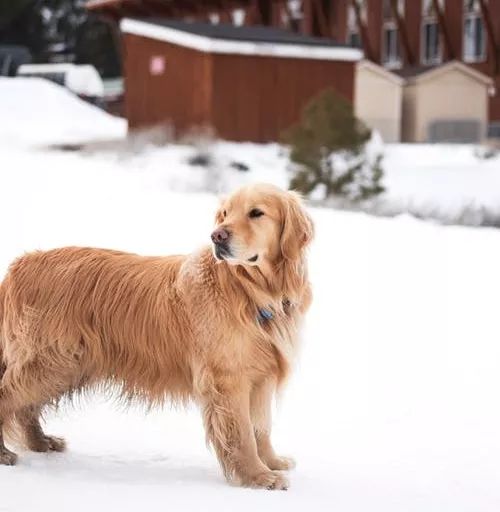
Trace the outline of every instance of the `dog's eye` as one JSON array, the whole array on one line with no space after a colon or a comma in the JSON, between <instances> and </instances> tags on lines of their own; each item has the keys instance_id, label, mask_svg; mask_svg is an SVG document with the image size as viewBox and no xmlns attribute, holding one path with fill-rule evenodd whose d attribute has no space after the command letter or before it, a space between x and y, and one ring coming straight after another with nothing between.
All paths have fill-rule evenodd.
<instances>
[{"instance_id":1,"label":"dog's eye","mask_svg":"<svg viewBox=\"0 0 500 512\"><path fill-rule=\"evenodd\" d=\"M251 218L256 218L260 217L264 215L264 213L263 211L256 208L255 208L251 210L248 215Z\"/></svg>"},{"instance_id":2,"label":"dog's eye","mask_svg":"<svg viewBox=\"0 0 500 512\"><path fill-rule=\"evenodd\" d=\"M223 210L223 216L225 219L227 215L227 211L225 210Z\"/></svg>"}]
</instances>

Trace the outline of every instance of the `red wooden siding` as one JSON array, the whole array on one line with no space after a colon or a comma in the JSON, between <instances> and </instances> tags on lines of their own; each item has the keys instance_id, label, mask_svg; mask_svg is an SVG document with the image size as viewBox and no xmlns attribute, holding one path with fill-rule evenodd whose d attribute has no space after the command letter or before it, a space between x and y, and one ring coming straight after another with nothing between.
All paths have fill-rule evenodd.
<instances>
[{"instance_id":1,"label":"red wooden siding","mask_svg":"<svg viewBox=\"0 0 500 512\"><path fill-rule=\"evenodd\" d=\"M354 75L354 62L345 62L236 55L208 54L167 43L129 34L124 34L126 95L126 113L131 129L150 126L171 120L179 134L194 126L208 124L214 127L219 136L230 140L263 142L279 140L284 130L298 120L302 109L313 96L327 88L332 87L349 100L353 101ZM163 57L165 61L165 73L155 76L150 73L150 62L153 57Z\"/></svg>"},{"instance_id":2,"label":"red wooden siding","mask_svg":"<svg viewBox=\"0 0 500 512\"><path fill-rule=\"evenodd\" d=\"M194 125L200 125L210 119L211 73L211 60L209 55L182 47L130 34L123 35L125 52L124 67L126 86L125 100L127 116L130 128L149 126L168 121L172 121L179 130L185 130ZM165 61L165 70L163 74L151 75L150 62L153 57L163 57Z\"/></svg>"},{"instance_id":3,"label":"red wooden siding","mask_svg":"<svg viewBox=\"0 0 500 512\"><path fill-rule=\"evenodd\" d=\"M284 0L245 0L198 2L178 2L174 9L174 2L155 2L143 0L115 0L100 7L95 5L93 9L115 19L119 19L125 16L166 16L179 17L188 16L206 20L209 13L220 12L227 14L232 7L244 7L247 11L246 24L267 24L282 25L282 15L286 8ZM290 28L295 27L299 30L321 36L332 36L340 42L346 42L347 9L353 0L302 0L303 14L302 23L290 23ZM500 53L500 0L486 0L485 4L489 11L491 23L495 34L497 49L493 48L488 39L487 46L487 58L485 62L469 64L474 68L492 77L496 84L497 94L490 100L490 120L500 121L500 65L495 66L494 53ZM446 59L454 58L462 61L464 24L463 13L463 0L444 0L444 18L453 54L451 58L446 52L443 40L443 54ZM368 18L366 22L366 38L370 52L366 55L378 63L382 63L383 47L382 31L383 27L382 9L384 0L366 0ZM404 22L412 55L414 56L416 65L420 65L421 52L422 0L406 0ZM405 57L401 40L402 57Z\"/></svg>"},{"instance_id":4,"label":"red wooden siding","mask_svg":"<svg viewBox=\"0 0 500 512\"><path fill-rule=\"evenodd\" d=\"M278 140L284 130L297 121L304 106L312 97L330 86L351 101L353 100L354 75L354 66L352 62L346 62L260 57L245 57L234 55L214 55L213 112L213 122L219 133L223 137L241 141L250 140L265 142Z\"/></svg>"}]
</instances>

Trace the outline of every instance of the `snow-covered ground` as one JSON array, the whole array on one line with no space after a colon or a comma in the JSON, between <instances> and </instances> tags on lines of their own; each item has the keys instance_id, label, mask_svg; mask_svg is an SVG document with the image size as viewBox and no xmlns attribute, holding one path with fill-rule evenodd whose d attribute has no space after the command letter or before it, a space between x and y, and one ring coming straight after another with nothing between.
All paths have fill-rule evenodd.
<instances>
[{"instance_id":1,"label":"snow-covered ground","mask_svg":"<svg viewBox=\"0 0 500 512\"><path fill-rule=\"evenodd\" d=\"M126 123L80 101L59 87L39 79L0 79L0 137L3 145L12 149L37 147L57 167L61 161L71 162L72 156L52 156L43 149L50 145L87 143L86 156L91 167L105 167L141 175L142 179L158 187L180 192L208 190L224 192L249 181L269 181L283 187L289 183L287 150L277 144L260 145L217 142L195 148L191 145L173 144L161 147L145 144L149 137L145 133L136 140L125 143ZM500 154L487 159L481 158L482 148L471 145L389 144L383 148L384 183L386 191L370 209L376 213L391 215L408 212L418 217L434 219L448 223L475 225L500 225ZM211 156L213 163L209 170L188 164L191 158L199 154ZM248 172L235 170L235 165L249 168ZM105 144L92 144L104 140Z\"/></svg>"},{"instance_id":2,"label":"snow-covered ground","mask_svg":"<svg viewBox=\"0 0 500 512\"><path fill-rule=\"evenodd\" d=\"M483 149L472 145L427 145L394 144L386 146L384 164L386 171L385 184L387 188L387 193L383 200L386 204L381 210L399 212L408 211L424 218L433 218L447 222L463 223L472 225L491 224L500 225L500 154L487 159L479 157Z\"/></svg>"},{"instance_id":3,"label":"snow-covered ground","mask_svg":"<svg viewBox=\"0 0 500 512\"><path fill-rule=\"evenodd\" d=\"M48 417L46 431L67 437L69 452L49 455L22 452L17 468L0 467L0 511L28 511L55 512L101 510L295 510L358 512L497 512L500 508L500 329L498 319L500 280L500 230L436 226L404 215L390 220L325 209L310 209L318 232L309 257L315 300L305 329L303 353L294 378L276 413L274 439L281 453L295 456L299 466L291 474L291 489L285 493L232 488L225 483L213 455L205 448L201 420L195 410L130 411L99 396ZM189 252L208 241L217 198L209 193L194 192L199 170L184 163L192 148L152 149L131 157L102 154L57 153L38 148L41 144L57 142L48 119L46 131L25 123L23 131L5 122L0 123L0 213L2 237L0 245L0 276L11 259L24 251L70 244L103 246L149 254ZM284 165L278 146L261 147L225 144L217 147L220 160L246 162L254 171L233 174L234 183L252 179L279 181L268 165ZM65 135L93 137L120 137L120 122L88 109L79 118L69 105ZM432 180L422 193L432 193ZM0 117L3 84L0 79ZM414 166L424 163L415 159L408 163Z\"/></svg>"}]
</instances>

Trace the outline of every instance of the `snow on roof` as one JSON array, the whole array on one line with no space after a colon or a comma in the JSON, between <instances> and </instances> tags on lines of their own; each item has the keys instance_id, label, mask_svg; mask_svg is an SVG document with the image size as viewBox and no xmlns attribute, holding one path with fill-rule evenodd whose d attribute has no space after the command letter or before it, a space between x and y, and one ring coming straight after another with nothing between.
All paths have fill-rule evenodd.
<instances>
[{"instance_id":1,"label":"snow on roof","mask_svg":"<svg viewBox=\"0 0 500 512\"><path fill-rule=\"evenodd\" d=\"M330 39L307 36L276 28L257 26L248 26L238 27L228 24L215 24L162 19L134 19L126 18L121 21L120 25L122 32L158 40L182 46L206 53L235 54L324 60L350 61L355 62L360 60L364 54L358 49L340 44Z\"/></svg>"}]
</instances>

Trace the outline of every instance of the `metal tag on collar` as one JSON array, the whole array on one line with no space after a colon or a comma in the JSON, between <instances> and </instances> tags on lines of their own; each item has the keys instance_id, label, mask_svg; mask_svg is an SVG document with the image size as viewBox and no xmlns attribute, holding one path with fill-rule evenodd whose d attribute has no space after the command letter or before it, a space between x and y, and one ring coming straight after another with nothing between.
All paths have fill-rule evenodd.
<instances>
[{"instance_id":1,"label":"metal tag on collar","mask_svg":"<svg viewBox=\"0 0 500 512\"><path fill-rule=\"evenodd\" d=\"M274 315L272 311L269 309L264 308L260 308L259 311L259 322L265 322L273 319Z\"/></svg>"}]
</instances>

